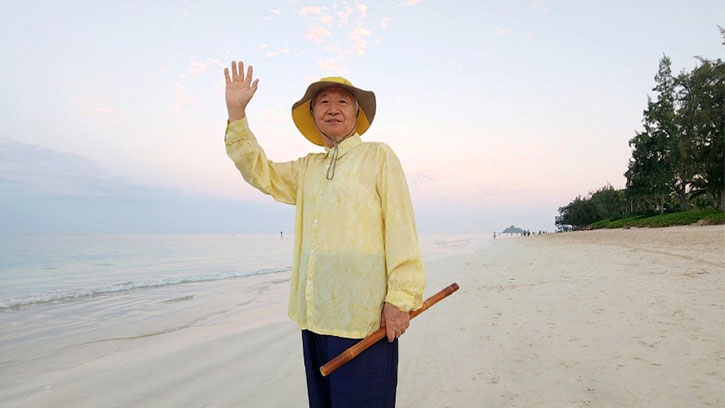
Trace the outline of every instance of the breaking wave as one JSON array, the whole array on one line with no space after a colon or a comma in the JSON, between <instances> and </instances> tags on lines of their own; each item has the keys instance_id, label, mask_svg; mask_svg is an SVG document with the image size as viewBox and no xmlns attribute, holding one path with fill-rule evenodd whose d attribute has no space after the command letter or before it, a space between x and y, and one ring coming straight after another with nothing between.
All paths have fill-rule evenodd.
<instances>
[{"instance_id":1,"label":"breaking wave","mask_svg":"<svg viewBox=\"0 0 725 408\"><path fill-rule=\"evenodd\" d=\"M274 268L262 269L251 272L227 273L222 273L184 277L172 277L115 283L110 285L96 288L82 288L67 290L56 290L44 293L24 296L16 298L0 299L0 310L17 307L56 302L64 302L101 295L132 290L164 287L189 283L206 282L284 272L291 271L291 266L280 268Z\"/></svg>"}]
</instances>

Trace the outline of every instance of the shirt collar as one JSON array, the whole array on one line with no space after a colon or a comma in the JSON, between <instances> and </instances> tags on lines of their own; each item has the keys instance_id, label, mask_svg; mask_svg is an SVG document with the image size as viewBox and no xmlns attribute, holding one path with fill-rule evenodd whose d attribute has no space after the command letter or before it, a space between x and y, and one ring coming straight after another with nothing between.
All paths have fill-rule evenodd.
<instances>
[{"instance_id":1,"label":"shirt collar","mask_svg":"<svg viewBox=\"0 0 725 408\"><path fill-rule=\"evenodd\" d=\"M362 143L359 133L355 133L338 144L338 159L354 148ZM329 156L331 149L326 146L324 146L326 153L326 157Z\"/></svg>"}]
</instances>

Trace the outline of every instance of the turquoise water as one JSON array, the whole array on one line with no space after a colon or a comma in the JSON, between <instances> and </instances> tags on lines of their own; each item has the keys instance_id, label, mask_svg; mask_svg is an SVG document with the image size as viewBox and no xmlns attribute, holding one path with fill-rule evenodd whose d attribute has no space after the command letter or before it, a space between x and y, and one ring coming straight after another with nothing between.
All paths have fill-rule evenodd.
<instances>
[{"instance_id":1,"label":"turquoise water","mask_svg":"<svg viewBox=\"0 0 725 408\"><path fill-rule=\"evenodd\" d=\"M233 312L236 325L241 328L263 324L268 319L286 319L286 302L289 286L293 237L270 234L238 234L216 235L188 234L148 235L0 235L0 376L12 377L7 368L31 355L41 359L63 350L86 344L112 340L142 338L204 324L215 316ZM470 235L424 235L420 236L420 246L424 261L472 251L490 243L489 237Z\"/></svg>"},{"instance_id":2,"label":"turquoise water","mask_svg":"<svg viewBox=\"0 0 725 408\"><path fill-rule=\"evenodd\" d=\"M260 275L290 273L293 239L291 235L281 237L275 234L188 234L92 235L1 235L0 241L0 311L9 312L20 307L87 300L99 296L107 297L132 291L141 293L202 282L222 281ZM425 260L473 250L488 243L488 237L476 235L451 235L423 234L420 238L421 252Z\"/></svg>"},{"instance_id":3,"label":"turquoise water","mask_svg":"<svg viewBox=\"0 0 725 408\"><path fill-rule=\"evenodd\" d=\"M197 282L214 281L260 274L289 271L291 267L292 238L281 239L278 235L255 235L249 234L223 235L172 234L167 235L0 235L0 309L5 308L79 299L105 294L162 287Z\"/></svg>"}]
</instances>

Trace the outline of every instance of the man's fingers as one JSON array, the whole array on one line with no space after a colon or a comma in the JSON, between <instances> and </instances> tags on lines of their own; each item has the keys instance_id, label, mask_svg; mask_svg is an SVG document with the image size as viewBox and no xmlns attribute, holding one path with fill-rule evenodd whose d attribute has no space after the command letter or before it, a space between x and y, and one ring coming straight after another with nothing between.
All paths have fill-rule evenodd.
<instances>
[{"instance_id":1,"label":"man's fingers","mask_svg":"<svg viewBox=\"0 0 725 408\"><path fill-rule=\"evenodd\" d=\"M403 327L393 328L393 326L386 325L386 333L388 341L389 342L391 342L400 337L404 334L407 328Z\"/></svg>"},{"instance_id":2,"label":"man's fingers","mask_svg":"<svg viewBox=\"0 0 725 408\"><path fill-rule=\"evenodd\" d=\"M244 65L243 61L232 61L231 68L231 77L230 74L230 70L227 68L224 69L225 79L226 84L228 85L234 82L240 81L245 83L255 93L257 89L258 79L252 81L253 75L253 68L250 64L247 68L246 78L244 72Z\"/></svg>"},{"instance_id":3,"label":"man's fingers","mask_svg":"<svg viewBox=\"0 0 725 408\"><path fill-rule=\"evenodd\" d=\"M239 76L239 75L237 72L237 61L232 61L232 81L236 81Z\"/></svg>"},{"instance_id":4,"label":"man's fingers","mask_svg":"<svg viewBox=\"0 0 725 408\"><path fill-rule=\"evenodd\" d=\"M245 79L245 82L248 86L251 82L253 73L253 68L250 64L247 69L247 75Z\"/></svg>"}]
</instances>

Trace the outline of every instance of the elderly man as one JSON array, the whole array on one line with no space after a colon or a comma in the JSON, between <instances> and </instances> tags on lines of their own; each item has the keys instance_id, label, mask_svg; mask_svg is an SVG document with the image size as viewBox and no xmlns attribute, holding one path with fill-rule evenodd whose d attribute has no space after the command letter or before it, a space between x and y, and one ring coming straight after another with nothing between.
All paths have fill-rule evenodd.
<instances>
[{"instance_id":1,"label":"elderly man","mask_svg":"<svg viewBox=\"0 0 725 408\"><path fill-rule=\"evenodd\" d=\"M409 325L408 311L421 307L425 276L419 252L413 211L403 170L393 151L386 144L362 142L361 135L367 131L375 116L376 104L374 93L357 88L344 78L334 77L324 78L310 85L302 98L292 106L292 117L297 128L309 141L325 148L325 153L311 153L294 161L277 163L268 160L248 126L245 109L257 90L258 80L252 80L253 71L250 65L245 76L242 62L232 62L231 71L225 68L226 100L229 117L225 138L227 153L248 183L278 201L296 206L295 238L288 315L301 329L310 407L394 407L397 381L398 341ZM321 377L319 367L378 328L386 327L387 340L378 343L328 377Z\"/></svg>"}]
</instances>

